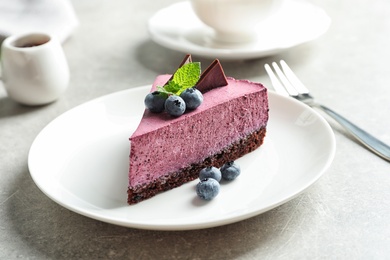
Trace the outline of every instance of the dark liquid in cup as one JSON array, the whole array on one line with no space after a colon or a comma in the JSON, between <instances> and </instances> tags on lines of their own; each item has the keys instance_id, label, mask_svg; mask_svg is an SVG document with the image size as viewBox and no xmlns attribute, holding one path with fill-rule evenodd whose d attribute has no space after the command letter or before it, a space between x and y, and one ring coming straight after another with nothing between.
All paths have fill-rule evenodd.
<instances>
[{"instance_id":1,"label":"dark liquid in cup","mask_svg":"<svg viewBox=\"0 0 390 260\"><path fill-rule=\"evenodd\" d=\"M27 43L20 46L17 47L23 48L27 48L39 46L45 44L47 41L43 42L37 42Z\"/></svg>"},{"instance_id":2,"label":"dark liquid in cup","mask_svg":"<svg viewBox=\"0 0 390 260\"><path fill-rule=\"evenodd\" d=\"M10 44L15 47L20 48L28 48L40 46L45 44L49 42L51 38L47 35L46 34L42 34L36 33L37 34L32 34L24 36L21 37L16 39L12 42Z\"/></svg>"}]
</instances>

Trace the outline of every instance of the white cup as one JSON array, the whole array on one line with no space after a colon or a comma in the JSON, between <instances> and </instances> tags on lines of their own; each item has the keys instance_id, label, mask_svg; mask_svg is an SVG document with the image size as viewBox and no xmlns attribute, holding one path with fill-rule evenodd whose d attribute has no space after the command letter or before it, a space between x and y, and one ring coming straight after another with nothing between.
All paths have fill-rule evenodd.
<instances>
[{"instance_id":1,"label":"white cup","mask_svg":"<svg viewBox=\"0 0 390 260\"><path fill-rule=\"evenodd\" d=\"M214 38L216 41L230 43L239 43L248 42L253 40L258 37L255 32L260 23L269 17L277 8L279 6L280 0L191 0L192 9L200 20L205 24L213 29L215 33Z\"/></svg>"},{"instance_id":2,"label":"white cup","mask_svg":"<svg viewBox=\"0 0 390 260\"><path fill-rule=\"evenodd\" d=\"M43 33L30 33L28 34L10 36L3 41L1 48L1 73L2 80L8 95L12 99L22 104L29 105L41 105L53 102L65 91L68 85L70 76L68 64L60 42L51 36Z\"/></svg>"}]
</instances>

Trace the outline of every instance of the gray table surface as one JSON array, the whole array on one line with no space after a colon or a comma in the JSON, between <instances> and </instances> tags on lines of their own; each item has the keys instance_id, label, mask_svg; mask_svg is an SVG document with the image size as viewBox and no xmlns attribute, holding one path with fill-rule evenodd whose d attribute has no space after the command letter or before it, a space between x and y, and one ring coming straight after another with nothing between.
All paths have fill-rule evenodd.
<instances>
[{"instance_id":1,"label":"gray table surface","mask_svg":"<svg viewBox=\"0 0 390 260\"><path fill-rule=\"evenodd\" d=\"M0 87L0 259L28 258L33 259L113 259L117 258L146 259L385 259L390 257L390 164L361 147L336 124L331 121L337 144L337 151L333 162L326 174L303 194L279 207L247 220L225 226L193 231L151 231L121 227L94 220L65 209L48 198L35 185L28 171L27 158L30 146L38 133L52 120L64 112L91 99L114 92L151 83L157 74L169 72L174 69L183 54L163 48L150 40L146 28L147 20L158 10L177 1L171 0L145 1L102 1L83 0L72 1L81 25L63 46L70 65L72 79L67 92L56 102L46 106L33 108L20 106L7 98L4 89ZM245 78L270 84L262 65L274 60L285 59L320 101L340 112L386 142L390 144L390 66L390 2L386 0L355 0L333 1L316 0L311 1L324 9L332 19L331 29L319 39L267 58L222 63L227 74L237 78ZM211 61L194 56L199 61Z\"/></svg>"}]
</instances>

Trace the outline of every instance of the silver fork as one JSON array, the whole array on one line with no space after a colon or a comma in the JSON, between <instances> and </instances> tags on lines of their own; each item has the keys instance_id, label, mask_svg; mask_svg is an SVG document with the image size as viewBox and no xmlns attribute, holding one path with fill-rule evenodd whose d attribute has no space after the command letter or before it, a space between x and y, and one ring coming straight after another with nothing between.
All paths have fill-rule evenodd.
<instances>
[{"instance_id":1,"label":"silver fork","mask_svg":"<svg viewBox=\"0 0 390 260\"><path fill-rule=\"evenodd\" d=\"M386 144L376 138L354 124L339 114L327 107L323 105L316 103L314 99L310 94L308 90L289 67L285 61L281 60L280 63L282 70L275 61L272 65L276 73L276 75L268 64L264 66L271 80L271 82L276 92L283 95L292 97L312 107L320 109L339 123L348 132L358 140L363 145L377 155L390 162L390 147Z\"/></svg>"}]
</instances>

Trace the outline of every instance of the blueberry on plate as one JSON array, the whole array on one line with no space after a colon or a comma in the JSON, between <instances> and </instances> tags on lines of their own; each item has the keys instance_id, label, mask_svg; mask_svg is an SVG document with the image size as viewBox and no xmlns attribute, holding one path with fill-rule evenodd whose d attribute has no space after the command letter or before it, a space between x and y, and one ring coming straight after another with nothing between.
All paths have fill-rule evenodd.
<instances>
[{"instance_id":1,"label":"blueberry on plate","mask_svg":"<svg viewBox=\"0 0 390 260\"><path fill-rule=\"evenodd\" d=\"M230 181L236 179L240 174L241 170L239 165L233 161L231 161L226 163L221 167L220 171L221 169L222 179Z\"/></svg>"},{"instance_id":2,"label":"blueberry on plate","mask_svg":"<svg viewBox=\"0 0 390 260\"><path fill-rule=\"evenodd\" d=\"M185 112L186 106L185 102L184 101L181 97L174 95L172 95L168 97L165 102L165 109L167 113L171 115L176 117L180 116Z\"/></svg>"},{"instance_id":3,"label":"blueberry on plate","mask_svg":"<svg viewBox=\"0 0 390 260\"><path fill-rule=\"evenodd\" d=\"M202 169L199 174L199 178L200 180L208 178L212 178L220 182L222 177L221 172L218 168L211 166L209 166Z\"/></svg>"},{"instance_id":4,"label":"blueberry on plate","mask_svg":"<svg viewBox=\"0 0 390 260\"><path fill-rule=\"evenodd\" d=\"M212 178L207 178L202 180L197 184L196 189L197 194L201 199L209 201L215 198L218 194L220 190L220 186L219 182Z\"/></svg>"},{"instance_id":5,"label":"blueberry on plate","mask_svg":"<svg viewBox=\"0 0 390 260\"><path fill-rule=\"evenodd\" d=\"M164 109L165 102L167 98L167 95L163 93L157 92L159 91L154 91L154 92L147 94L144 100L144 103L147 109L154 113L160 113L165 110Z\"/></svg>"},{"instance_id":6,"label":"blueberry on plate","mask_svg":"<svg viewBox=\"0 0 390 260\"><path fill-rule=\"evenodd\" d=\"M203 96L201 92L197 89L193 87L194 88L188 88L181 93L180 96L185 102L186 104L186 108L191 110L195 109L200 106L200 105L203 101Z\"/></svg>"}]
</instances>

